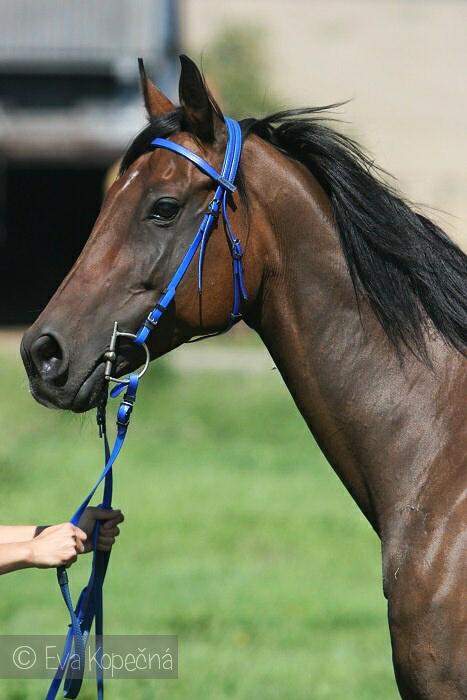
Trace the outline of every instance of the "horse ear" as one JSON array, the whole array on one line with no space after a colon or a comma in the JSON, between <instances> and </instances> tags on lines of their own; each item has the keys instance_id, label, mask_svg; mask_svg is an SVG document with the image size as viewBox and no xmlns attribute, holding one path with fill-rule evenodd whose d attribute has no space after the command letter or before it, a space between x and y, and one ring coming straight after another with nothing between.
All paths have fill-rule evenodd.
<instances>
[{"instance_id":1,"label":"horse ear","mask_svg":"<svg viewBox=\"0 0 467 700\"><path fill-rule=\"evenodd\" d=\"M175 105L157 88L147 76L142 58L138 58L138 62L141 88L147 113L149 117L157 117L167 113L174 112L176 109Z\"/></svg>"},{"instance_id":2,"label":"horse ear","mask_svg":"<svg viewBox=\"0 0 467 700\"><path fill-rule=\"evenodd\" d=\"M206 143L214 140L216 130L223 122L222 113L206 85L203 77L195 63L185 55L180 55L181 69L179 88L180 103L182 107L184 120L187 130L193 133Z\"/></svg>"}]
</instances>

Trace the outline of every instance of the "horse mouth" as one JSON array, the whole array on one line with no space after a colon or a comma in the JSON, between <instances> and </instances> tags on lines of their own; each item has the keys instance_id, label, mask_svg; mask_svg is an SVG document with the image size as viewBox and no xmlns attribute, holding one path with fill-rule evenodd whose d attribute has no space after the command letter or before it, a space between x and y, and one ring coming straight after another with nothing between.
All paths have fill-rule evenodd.
<instances>
[{"instance_id":1,"label":"horse mouth","mask_svg":"<svg viewBox=\"0 0 467 700\"><path fill-rule=\"evenodd\" d=\"M105 378L105 361L101 360L84 380L78 389L69 407L74 413L83 413L96 407L102 394L107 382ZM114 371L115 376L119 377L131 370L131 364L127 357L118 353Z\"/></svg>"},{"instance_id":2,"label":"horse mouth","mask_svg":"<svg viewBox=\"0 0 467 700\"><path fill-rule=\"evenodd\" d=\"M97 404L105 384L104 371L104 362L100 362L91 372L82 383L75 395L69 407L72 412L81 413L94 408Z\"/></svg>"},{"instance_id":3,"label":"horse mouth","mask_svg":"<svg viewBox=\"0 0 467 700\"><path fill-rule=\"evenodd\" d=\"M96 364L81 381L77 388L69 382L61 387L42 380L41 376L33 375L29 370L28 357L25 361L30 381L30 390L34 399L47 408L69 410L75 413L83 413L96 407L107 384L105 377L105 361L102 356ZM132 364L128 358L119 353L115 363L114 376L119 377L130 371Z\"/></svg>"}]
</instances>

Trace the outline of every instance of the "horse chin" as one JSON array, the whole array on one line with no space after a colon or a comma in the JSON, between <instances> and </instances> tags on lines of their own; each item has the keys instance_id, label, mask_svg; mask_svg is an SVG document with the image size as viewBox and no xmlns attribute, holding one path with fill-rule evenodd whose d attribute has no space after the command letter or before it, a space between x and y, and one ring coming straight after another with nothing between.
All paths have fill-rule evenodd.
<instances>
[{"instance_id":1,"label":"horse chin","mask_svg":"<svg viewBox=\"0 0 467 700\"><path fill-rule=\"evenodd\" d=\"M76 393L69 407L73 412L80 413L85 412L93 408L95 408L102 393L105 384L104 371L104 363L99 363L83 382Z\"/></svg>"}]
</instances>

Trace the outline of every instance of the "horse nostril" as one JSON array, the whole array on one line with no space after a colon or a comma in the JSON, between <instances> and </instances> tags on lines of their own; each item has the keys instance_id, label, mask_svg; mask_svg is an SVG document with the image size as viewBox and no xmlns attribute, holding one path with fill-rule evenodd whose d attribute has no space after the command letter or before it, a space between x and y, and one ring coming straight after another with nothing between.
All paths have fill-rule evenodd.
<instances>
[{"instance_id":1,"label":"horse nostril","mask_svg":"<svg viewBox=\"0 0 467 700\"><path fill-rule=\"evenodd\" d=\"M55 381L61 378L66 372L68 363L65 354L64 350L60 342L54 335L47 334L42 335L33 342L30 349L30 354L33 362L42 379L51 381Z\"/></svg>"}]
</instances>

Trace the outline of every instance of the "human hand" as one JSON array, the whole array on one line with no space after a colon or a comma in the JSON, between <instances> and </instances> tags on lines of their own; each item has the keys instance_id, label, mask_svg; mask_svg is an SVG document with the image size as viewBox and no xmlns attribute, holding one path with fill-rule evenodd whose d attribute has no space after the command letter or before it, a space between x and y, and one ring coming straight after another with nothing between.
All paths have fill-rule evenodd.
<instances>
[{"instance_id":1,"label":"human hand","mask_svg":"<svg viewBox=\"0 0 467 700\"><path fill-rule=\"evenodd\" d=\"M65 566L69 566L76 560L78 555L85 551L85 543L87 539L87 534L81 529L68 522L57 525L48 527L30 541L30 565L40 568L47 568Z\"/></svg>"},{"instance_id":2,"label":"human hand","mask_svg":"<svg viewBox=\"0 0 467 700\"><path fill-rule=\"evenodd\" d=\"M125 520L121 510L108 509L93 507L87 507L80 519L78 525L88 536L84 551L87 552L91 551L93 547L93 540L92 535L97 521L101 521L97 545L97 549L101 551L110 551L120 531L117 525Z\"/></svg>"}]
</instances>

